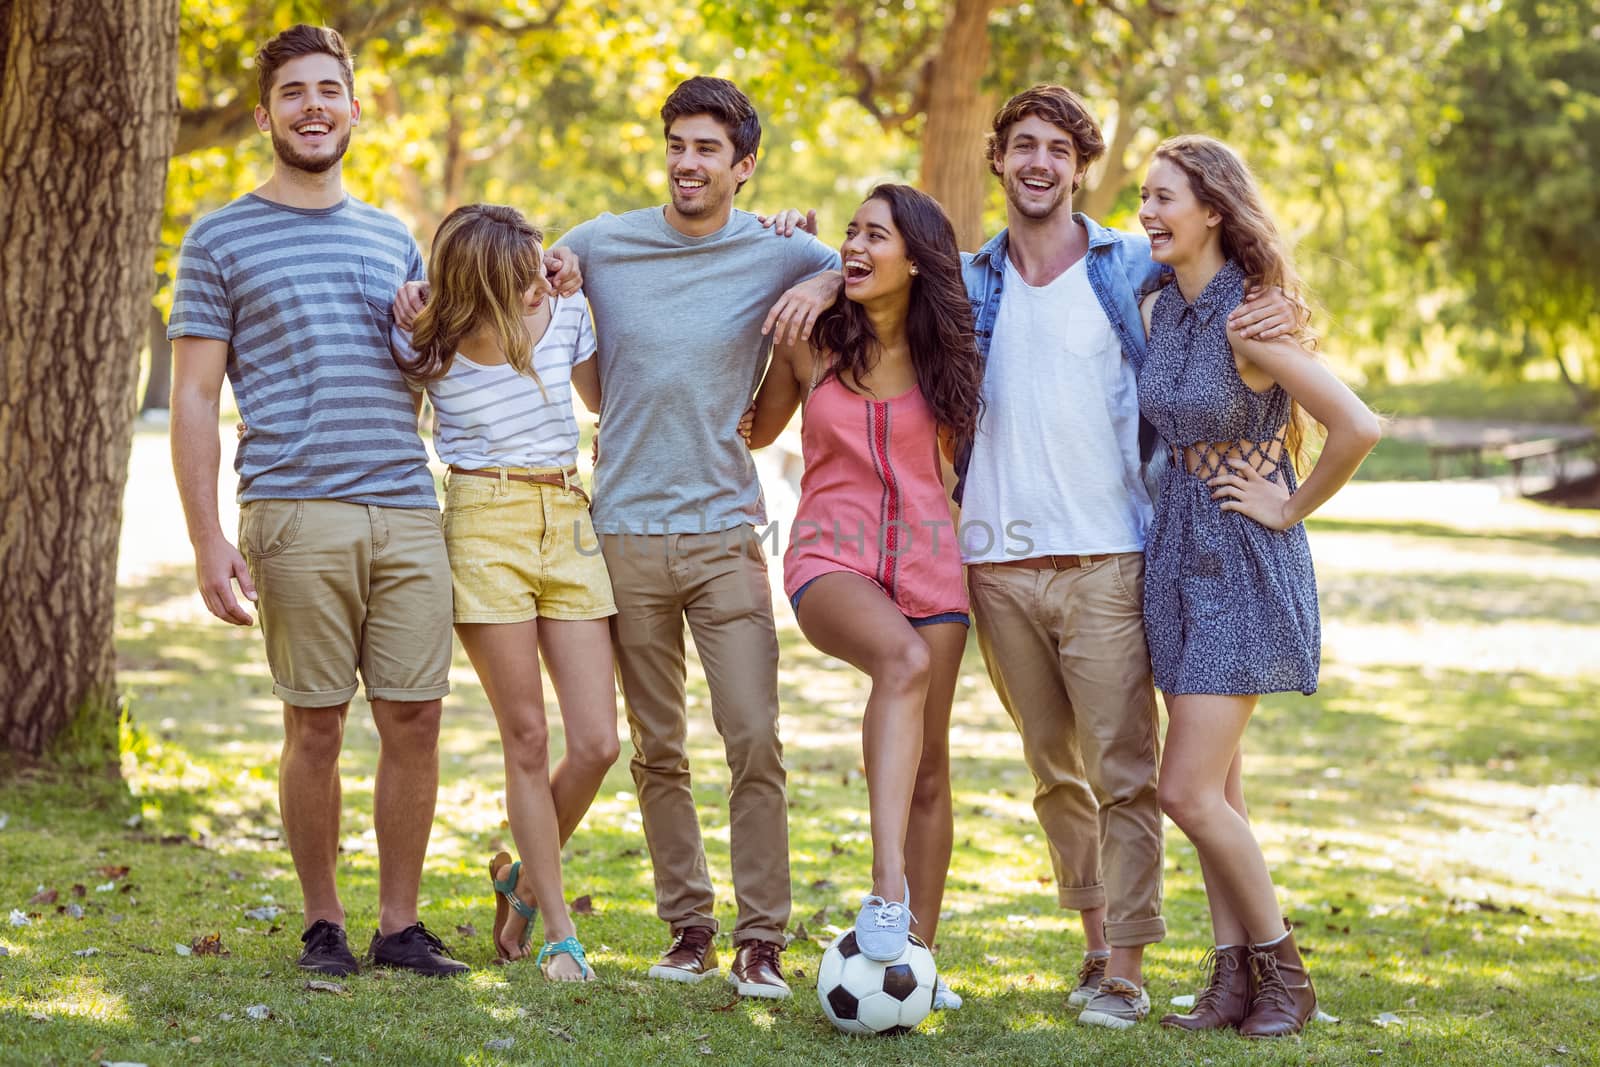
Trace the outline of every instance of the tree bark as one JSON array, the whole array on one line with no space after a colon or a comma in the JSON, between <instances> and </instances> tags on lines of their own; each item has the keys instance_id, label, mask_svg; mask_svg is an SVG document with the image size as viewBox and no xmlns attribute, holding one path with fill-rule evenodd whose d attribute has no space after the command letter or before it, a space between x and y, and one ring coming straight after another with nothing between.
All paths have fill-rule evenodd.
<instances>
[{"instance_id":1,"label":"tree bark","mask_svg":"<svg viewBox=\"0 0 1600 1067\"><path fill-rule=\"evenodd\" d=\"M178 0L18 0L0 7L8 17L0 29L0 195L0 450L0 716L0 735L8 749L28 757L40 756L69 724L86 739L115 739L113 607L122 498L130 449L140 342L146 328L167 161L175 132Z\"/></svg>"},{"instance_id":2,"label":"tree bark","mask_svg":"<svg viewBox=\"0 0 1600 1067\"><path fill-rule=\"evenodd\" d=\"M973 251L983 243L982 211L989 175L983 156L984 133L995 108L994 94L981 88L990 53L988 18L998 0L953 0L929 83L928 105L922 139L920 186L943 205L952 222L960 248Z\"/></svg>"}]
</instances>

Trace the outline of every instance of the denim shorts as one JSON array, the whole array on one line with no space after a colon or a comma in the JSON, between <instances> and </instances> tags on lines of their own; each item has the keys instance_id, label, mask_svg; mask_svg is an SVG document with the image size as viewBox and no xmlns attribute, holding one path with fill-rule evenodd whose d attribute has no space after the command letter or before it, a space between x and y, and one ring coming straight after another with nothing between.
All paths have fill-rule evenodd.
<instances>
[{"instance_id":1,"label":"denim shorts","mask_svg":"<svg viewBox=\"0 0 1600 1067\"><path fill-rule=\"evenodd\" d=\"M585 620L608 617L616 613L608 571L590 520L587 500L580 488L453 473L447 476L443 523L454 591L455 623L515 623L532 619ZM559 469L507 469L507 473L559 473Z\"/></svg>"}]
</instances>

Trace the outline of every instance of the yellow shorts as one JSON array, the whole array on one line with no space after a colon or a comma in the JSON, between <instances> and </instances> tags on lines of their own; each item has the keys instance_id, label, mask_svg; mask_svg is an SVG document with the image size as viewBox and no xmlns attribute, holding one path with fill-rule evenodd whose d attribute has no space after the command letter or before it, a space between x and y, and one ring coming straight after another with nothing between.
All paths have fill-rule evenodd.
<instances>
[{"instance_id":1,"label":"yellow shorts","mask_svg":"<svg viewBox=\"0 0 1600 1067\"><path fill-rule=\"evenodd\" d=\"M590 518L586 499L578 488L453 473L447 476L443 523L454 591L455 623L516 623L538 618L587 621L616 614L608 572ZM560 473L555 470L507 468L508 473Z\"/></svg>"}]
</instances>

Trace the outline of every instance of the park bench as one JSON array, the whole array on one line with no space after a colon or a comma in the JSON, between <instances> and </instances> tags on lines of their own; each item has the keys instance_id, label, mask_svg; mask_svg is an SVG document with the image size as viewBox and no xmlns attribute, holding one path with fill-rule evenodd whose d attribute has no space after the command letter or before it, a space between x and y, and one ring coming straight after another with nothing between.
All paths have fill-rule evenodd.
<instances>
[{"instance_id":1,"label":"park bench","mask_svg":"<svg viewBox=\"0 0 1600 1067\"><path fill-rule=\"evenodd\" d=\"M1522 494L1523 465L1536 461L1550 460L1555 486L1561 486L1566 480L1566 462L1568 457L1577 453L1599 451L1600 439L1592 432L1587 434L1544 438L1513 443L1500 447L1499 452L1510 465L1517 493Z\"/></svg>"}]
</instances>

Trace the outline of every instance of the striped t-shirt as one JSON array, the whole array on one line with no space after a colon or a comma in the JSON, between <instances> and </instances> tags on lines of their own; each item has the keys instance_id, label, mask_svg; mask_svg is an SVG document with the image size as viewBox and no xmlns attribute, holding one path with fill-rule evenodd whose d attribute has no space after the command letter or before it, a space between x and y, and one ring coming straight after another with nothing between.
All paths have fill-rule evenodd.
<instances>
[{"instance_id":1,"label":"striped t-shirt","mask_svg":"<svg viewBox=\"0 0 1600 1067\"><path fill-rule=\"evenodd\" d=\"M168 337L212 338L230 343L226 370L246 433L235 454L240 502L261 499L327 499L384 506L436 509L437 497L416 426L412 397L387 348L389 308L400 285L425 274L415 240L398 219L351 197L329 209L292 208L249 193L196 222L186 234L180 254Z\"/></svg>"},{"instance_id":2,"label":"striped t-shirt","mask_svg":"<svg viewBox=\"0 0 1600 1067\"><path fill-rule=\"evenodd\" d=\"M533 349L532 366L540 382L506 364L480 365L457 353L446 376L426 385L435 413L433 445L441 462L466 469L502 467L567 467L576 462L579 433L571 397L571 368L593 357L596 343L583 292L554 300L548 327Z\"/></svg>"}]
</instances>

